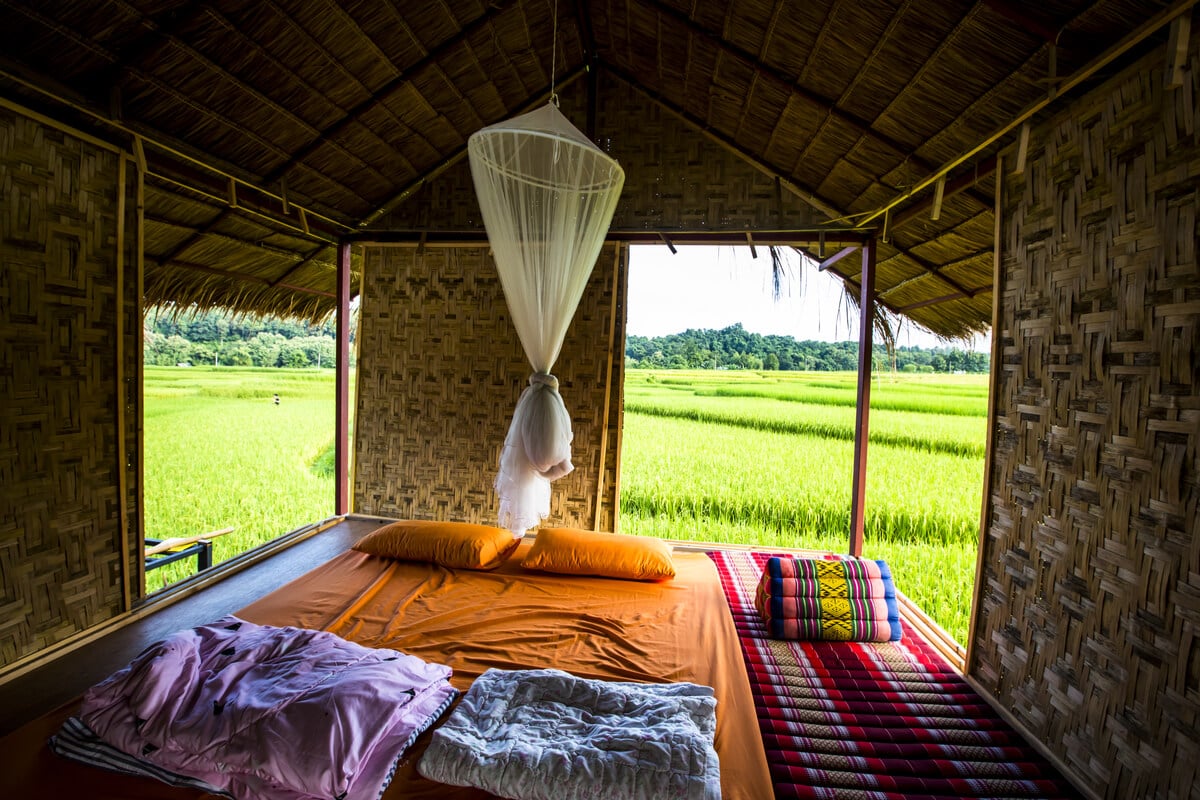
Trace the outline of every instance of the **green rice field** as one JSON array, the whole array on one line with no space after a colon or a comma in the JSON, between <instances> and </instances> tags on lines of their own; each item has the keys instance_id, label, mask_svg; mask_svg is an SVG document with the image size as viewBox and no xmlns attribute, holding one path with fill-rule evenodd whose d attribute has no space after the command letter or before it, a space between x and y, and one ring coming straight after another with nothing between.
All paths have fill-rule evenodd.
<instances>
[{"instance_id":1,"label":"green rice field","mask_svg":"<svg viewBox=\"0 0 1200 800\"><path fill-rule=\"evenodd\" d=\"M334 507L333 471L325 454L332 448L334 424L334 375L332 371L221 367L146 367L144 372L145 480L145 536L158 539L198 534L233 526L234 533L214 539L214 563L221 562L296 528L332 516ZM147 574L147 590L152 592L195 571L194 558L157 568ZM277 392L281 403L273 403Z\"/></svg>"},{"instance_id":2,"label":"green rice field","mask_svg":"<svg viewBox=\"0 0 1200 800\"><path fill-rule=\"evenodd\" d=\"M621 531L629 533L690 540L827 549L845 553L848 543L855 390L853 374L630 370L627 375L621 462ZM332 449L335 381L331 371L212 367L145 367L145 534L155 538L193 535L231 526L237 531L214 540L216 563L333 513ZM889 560L898 587L959 641L965 641L977 546L985 442L986 376L884 375L872 385L865 555ZM194 559L149 572L148 592L194 573Z\"/></svg>"},{"instance_id":3,"label":"green rice field","mask_svg":"<svg viewBox=\"0 0 1200 800\"><path fill-rule=\"evenodd\" d=\"M846 551L848 547L856 386L854 374L631 370L627 373L621 463L621 531L681 539ZM986 433L987 379L985 375L884 375L875 377L871 391L864 555L889 561L898 587L961 643L966 639L977 552Z\"/></svg>"}]
</instances>

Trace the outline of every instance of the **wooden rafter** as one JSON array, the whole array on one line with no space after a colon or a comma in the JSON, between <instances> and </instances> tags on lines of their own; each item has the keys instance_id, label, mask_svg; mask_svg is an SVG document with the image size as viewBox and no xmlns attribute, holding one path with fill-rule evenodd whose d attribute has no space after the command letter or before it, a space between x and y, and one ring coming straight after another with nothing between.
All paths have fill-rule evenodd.
<instances>
[{"instance_id":1,"label":"wooden rafter","mask_svg":"<svg viewBox=\"0 0 1200 800\"><path fill-rule=\"evenodd\" d=\"M145 33L119 53L110 65L104 69L95 71L87 81L98 97L108 97L113 89L118 87L126 71L135 68L169 37L194 20L207 5L206 0L193 0L180 7L170 8L152 20L136 8L121 4L127 13L141 20L142 26L147 29Z\"/></svg>"},{"instance_id":2,"label":"wooden rafter","mask_svg":"<svg viewBox=\"0 0 1200 800\"><path fill-rule=\"evenodd\" d=\"M123 67L123 74L129 74L179 103L183 107L190 108L221 126L234 132L239 136L249 139L264 150L284 159L288 154L279 147L256 133L232 122L219 112L189 96L183 94L174 87L132 65ZM113 52L81 37L76 33L36 10L25 6L17 6L16 10L48 29L66 38L111 63L117 63L119 59ZM124 122L88 109L79 109L102 121L122 127ZM340 186L353 194L353 190L320 172L313 170L313 174L321 179Z\"/></svg>"},{"instance_id":3,"label":"wooden rafter","mask_svg":"<svg viewBox=\"0 0 1200 800\"><path fill-rule=\"evenodd\" d=\"M932 263L908 250L897 248L901 251L901 255L919 266L931 277L935 277L956 291L967 297L974 297L976 292L965 287L957 281L941 272L943 267Z\"/></svg>"},{"instance_id":4,"label":"wooden rafter","mask_svg":"<svg viewBox=\"0 0 1200 800\"><path fill-rule=\"evenodd\" d=\"M279 166L266 176L267 180L277 180L327 142L341 133L350 125L356 123L366 113L384 103L414 75L430 65L476 32L495 22L498 17L515 5L515 0L500 0L471 22L464 26L458 33L427 52L425 56L414 63L345 113L340 119L321 130L318 135L294 153Z\"/></svg>"},{"instance_id":5,"label":"wooden rafter","mask_svg":"<svg viewBox=\"0 0 1200 800\"><path fill-rule=\"evenodd\" d=\"M1061 82L1053 95L1048 94L1030 104L1012 118L974 145L953 158L924 179L873 211L861 216L860 224L865 225L882 216L901 203L932 185L943 176L988 148L1059 98L1082 84L1106 66L1182 14L1191 10L1199 0L1177 0L1171 6L1159 12L1107 50L1093 58L1089 63ZM990 97L990 92L972 104L971 108Z\"/></svg>"},{"instance_id":6,"label":"wooden rafter","mask_svg":"<svg viewBox=\"0 0 1200 800\"><path fill-rule=\"evenodd\" d=\"M1049 44L1056 44L1062 31L1057 31L1036 19L1025 10L1005 0L982 0L982 3L1026 31L1040 38Z\"/></svg>"},{"instance_id":7,"label":"wooden rafter","mask_svg":"<svg viewBox=\"0 0 1200 800\"><path fill-rule=\"evenodd\" d=\"M270 280L247 273L183 261L177 260L170 262L171 267L178 267L192 271L205 273L220 277L271 287L285 288L299 293L331 298L335 296L334 293L301 286L283 283L272 284Z\"/></svg>"},{"instance_id":8,"label":"wooden rafter","mask_svg":"<svg viewBox=\"0 0 1200 800\"><path fill-rule=\"evenodd\" d=\"M467 154L467 144L464 144L447 156L439 163L406 185L403 189L364 218L359 224L360 229L372 224L407 199L424 184L455 164ZM557 83L558 88L564 88L586 73L587 64L583 64L566 73ZM549 98L550 89L548 85L540 92L534 95L535 99L511 113L516 114L531 110Z\"/></svg>"},{"instance_id":9,"label":"wooden rafter","mask_svg":"<svg viewBox=\"0 0 1200 800\"><path fill-rule=\"evenodd\" d=\"M275 68L286 73L309 94L321 97L330 105L345 114L345 109L337 105L319 89L308 82L245 33L242 27L213 7L209 6L205 10L208 15L224 28L228 35L237 39L238 47L244 47L253 51L256 57L268 62ZM389 148L397 161L406 169L413 173L417 171L403 152L395 147L394 143L378 135L371 128L364 128L376 144ZM351 73L334 59L328 58L331 67L336 68L364 93L369 93L365 86ZM286 17L285 22L291 25L299 37L305 37L313 48L320 49L320 45L291 19ZM390 108L384 107L393 124L401 127L406 127Z\"/></svg>"},{"instance_id":10,"label":"wooden rafter","mask_svg":"<svg viewBox=\"0 0 1200 800\"><path fill-rule=\"evenodd\" d=\"M321 245L314 248L304 255L281 276L273 281L271 285L277 285L288 280L293 275L301 269L315 262L319 255L328 249L328 245Z\"/></svg>"},{"instance_id":11,"label":"wooden rafter","mask_svg":"<svg viewBox=\"0 0 1200 800\"><path fill-rule=\"evenodd\" d=\"M995 170L997 161L994 155L978 163L973 170L968 170L952 180L946 182L943 192L942 202L974 186L979 181L991 176ZM890 226L893 231L920 217L932 208L935 202L935 195L931 193L892 216Z\"/></svg>"},{"instance_id":12,"label":"wooden rafter","mask_svg":"<svg viewBox=\"0 0 1200 800\"><path fill-rule=\"evenodd\" d=\"M956 292L916 302L903 306L897 308L896 311L901 314L906 314L914 310L954 300L963 299L972 299L977 295L991 292L992 287L991 284L973 289L971 294L965 294L960 292Z\"/></svg>"},{"instance_id":13,"label":"wooden rafter","mask_svg":"<svg viewBox=\"0 0 1200 800\"><path fill-rule=\"evenodd\" d=\"M717 50L718 54L728 56L742 62L757 75L761 75L783 84L794 94L823 109L831 116L859 131L861 135L889 148L903 160L907 160L919 169L928 171L933 169L933 165L916 156L911 148L874 128L871 122L837 106L836 102L804 87L795 77L762 62L752 53L708 30L694 21L687 13L666 5L658 0L640 0L646 5L685 28L696 37L705 41ZM985 207L990 207L990 199L981 196L976 200Z\"/></svg>"},{"instance_id":14,"label":"wooden rafter","mask_svg":"<svg viewBox=\"0 0 1200 800\"><path fill-rule=\"evenodd\" d=\"M826 271L839 261L859 249L857 245L843 248L833 255L821 261L818 266L818 271Z\"/></svg>"},{"instance_id":15,"label":"wooden rafter","mask_svg":"<svg viewBox=\"0 0 1200 800\"><path fill-rule=\"evenodd\" d=\"M800 186L777 166L749 152L723 134L715 130L704 121L641 84L637 79L620 69L606 63L604 68L629 85L633 89L664 109L687 122L707 137L740 157L764 173L774 178L778 178L783 186L819 211L831 217L839 217L844 216L833 204L805 188Z\"/></svg>"},{"instance_id":16,"label":"wooden rafter","mask_svg":"<svg viewBox=\"0 0 1200 800\"><path fill-rule=\"evenodd\" d=\"M921 271L923 272L901 281L880 292L879 296L886 296L906 286L938 275L938 272ZM992 254L992 248L988 248L959 258L935 267L939 271L954 267ZM913 258L910 252L900 251L892 258Z\"/></svg>"},{"instance_id":17,"label":"wooden rafter","mask_svg":"<svg viewBox=\"0 0 1200 800\"><path fill-rule=\"evenodd\" d=\"M259 106L268 108L275 114L310 134L319 134L316 129L285 106L281 104L213 61L186 42L172 34L162 32L161 37L164 42L186 54L190 59L226 83L245 93ZM382 181L389 180L378 169L363 159L356 153L337 143L333 143L339 152ZM353 193L353 188L324 174L324 179L339 185ZM130 69L128 74L139 74ZM275 177L267 177L266 180L273 181Z\"/></svg>"}]
</instances>

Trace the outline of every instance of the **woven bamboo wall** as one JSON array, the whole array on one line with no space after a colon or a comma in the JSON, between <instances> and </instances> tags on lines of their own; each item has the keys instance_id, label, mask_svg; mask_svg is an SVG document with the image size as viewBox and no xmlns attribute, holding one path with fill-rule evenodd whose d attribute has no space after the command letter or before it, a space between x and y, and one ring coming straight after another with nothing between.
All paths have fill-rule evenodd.
<instances>
[{"instance_id":1,"label":"woven bamboo wall","mask_svg":"<svg viewBox=\"0 0 1200 800\"><path fill-rule=\"evenodd\" d=\"M355 422L354 509L359 512L404 518L460 520L495 524L498 506L492 484L512 411L531 371L510 320L497 274L485 247L427 248L419 256L415 248L367 248L364 259L364 281L358 331L357 412ZM586 528L596 526L599 478L613 473L620 416L623 360L612 353L621 346L622 317L613 329L618 249L608 245L602 252L566 338L554 372L574 424L573 472L553 484L550 523ZM600 504L599 528L612 530L616 479L606 480Z\"/></svg>"},{"instance_id":2,"label":"woven bamboo wall","mask_svg":"<svg viewBox=\"0 0 1200 800\"><path fill-rule=\"evenodd\" d=\"M1194 38L1183 88L1164 90L1163 52L1152 54L1033 131L1025 173L1004 176L1001 229L1002 285L997 329L1003 358L997 382L989 518L981 551L982 567L970 672L1098 796L1196 798L1200 781L1200 511L1200 269L1197 258L1200 169L1200 50Z\"/></svg>"},{"instance_id":3,"label":"woven bamboo wall","mask_svg":"<svg viewBox=\"0 0 1200 800\"><path fill-rule=\"evenodd\" d=\"M631 231L796 229L814 226L815 212L794 194L776 186L775 181L738 156L616 79L601 72L596 139L625 169L626 181L611 228ZM372 227L384 230L467 230L483 228L466 157L415 192L413 196ZM579 81L563 94L561 109L580 130L585 129L584 82Z\"/></svg>"},{"instance_id":4,"label":"woven bamboo wall","mask_svg":"<svg viewBox=\"0 0 1200 800\"><path fill-rule=\"evenodd\" d=\"M131 402L136 416L136 395L124 395L118 385L118 284L117 255L119 154L0 107L0 187L3 211L0 215L0 388L0 637L0 666L12 663L120 613L125 605L121 506L127 507L127 523L137 528L137 480L126 481L124 498L120 497L118 404ZM137 285L123 284L125 343L122 362L136 367ZM126 416L125 436L136 436L137 419ZM133 459L138 449L126 446Z\"/></svg>"}]
</instances>

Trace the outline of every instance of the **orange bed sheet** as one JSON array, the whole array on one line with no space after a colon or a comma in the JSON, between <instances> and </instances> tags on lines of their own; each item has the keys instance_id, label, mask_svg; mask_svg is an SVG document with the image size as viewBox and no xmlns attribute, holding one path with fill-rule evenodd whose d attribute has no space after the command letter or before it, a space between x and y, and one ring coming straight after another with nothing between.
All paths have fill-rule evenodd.
<instances>
[{"instance_id":1,"label":"orange bed sheet","mask_svg":"<svg viewBox=\"0 0 1200 800\"><path fill-rule=\"evenodd\" d=\"M539 573L519 567L530 545L526 540L504 566L487 573L374 558L352 551L340 556L236 613L251 622L328 630L366 646L393 648L453 668L452 684L464 691L485 669L559 668L585 678L654 682L689 681L714 687L718 702L715 746L721 762L723 797L729 800L761 800L773 794L750 688L732 620L712 561L702 553L675 553L678 576L673 582L653 583ZM169 788L152 780L111 774L62 759L50 753L44 741L74 708L67 708L32 723L0 741L0 780L22 796L52 798L196 798L199 792ZM490 797L486 793L437 784L419 777L414 768L429 739L428 732L405 755L384 798L452 798L464 800Z\"/></svg>"}]
</instances>

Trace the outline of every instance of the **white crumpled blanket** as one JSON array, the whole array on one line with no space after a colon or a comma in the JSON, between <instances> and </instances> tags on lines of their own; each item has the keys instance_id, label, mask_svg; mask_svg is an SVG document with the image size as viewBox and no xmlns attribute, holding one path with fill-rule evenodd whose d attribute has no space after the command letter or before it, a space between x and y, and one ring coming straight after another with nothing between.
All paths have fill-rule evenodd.
<instances>
[{"instance_id":1,"label":"white crumpled blanket","mask_svg":"<svg viewBox=\"0 0 1200 800\"><path fill-rule=\"evenodd\" d=\"M688 683L662 684L621 683L582 679L554 669L509 671L490 669L476 680L449 719L437 729L416 770L426 778L446 784L477 787L505 798L528 800L580 800L584 798L720 800L719 762L714 746L716 700L712 688Z\"/></svg>"}]
</instances>

